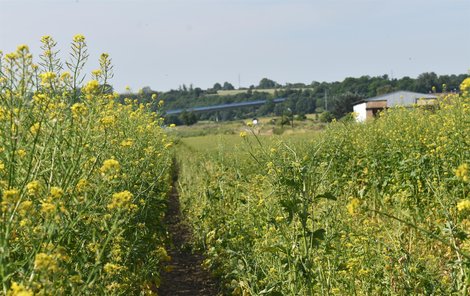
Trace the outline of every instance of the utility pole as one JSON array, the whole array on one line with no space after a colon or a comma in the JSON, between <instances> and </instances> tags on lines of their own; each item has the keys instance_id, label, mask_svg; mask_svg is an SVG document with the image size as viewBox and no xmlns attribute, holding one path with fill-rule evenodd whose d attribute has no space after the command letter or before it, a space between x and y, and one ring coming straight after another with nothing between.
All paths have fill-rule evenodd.
<instances>
[{"instance_id":1,"label":"utility pole","mask_svg":"<svg viewBox=\"0 0 470 296\"><path fill-rule=\"evenodd\" d=\"M327 104L328 98L328 91L329 90L325 89L325 94L324 92L325 99L324 97L325 107L325 111L328 111L328 102Z\"/></svg>"}]
</instances>

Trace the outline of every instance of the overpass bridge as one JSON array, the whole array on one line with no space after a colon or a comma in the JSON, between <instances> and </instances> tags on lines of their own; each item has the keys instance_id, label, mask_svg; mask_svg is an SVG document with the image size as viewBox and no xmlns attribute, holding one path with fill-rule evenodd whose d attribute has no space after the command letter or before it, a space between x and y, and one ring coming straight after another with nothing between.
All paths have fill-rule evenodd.
<instances>
[{"instance_id":1,"label":"overpass bridge","mask_svg":"<svg viewBox=\"0 0 470 296\"><path fill-rule=\"evenodd\" d=\"M166 115L177 115L184 112L193 112L198 113L214 111L228 110L232 109L236 109L244 107L257 106L261 106L267 103L270 100L258 100L254 101L250 101L233 103L224 104L209 106L197 107L193 107L182 109L175 109L166 111ZM287 99L285 98L278 98L273 100L273 103L277 104L283 102Z\"/></svg>"}]
</instances>

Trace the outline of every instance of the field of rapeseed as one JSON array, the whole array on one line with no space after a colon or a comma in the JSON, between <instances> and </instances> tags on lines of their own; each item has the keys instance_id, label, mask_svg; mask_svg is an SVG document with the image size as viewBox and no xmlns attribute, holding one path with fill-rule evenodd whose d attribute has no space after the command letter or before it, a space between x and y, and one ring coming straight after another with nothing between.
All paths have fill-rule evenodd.
<instances>
[{"instance_id":1,"label":"field of rapeseed","mask_svg":"<svg viewBox=\"0 0 470 296\"><path fill-rule=\"evenodd\" d=\"M65 61L59 60L55 42L49 35L42 38L42 53L36 65L26 45L19 46L16 52L0 55L0 265L1 295L119 295L145 294L158 285L161 262L169 259L162 244L164 233L160 222L164 212L165 200L169 187L171 160L169 148L172 144L163 131L158 114L147 112L148 106L128 100L123 104L117 103L115 94L109 92L107 84L112 75L112 67L107 53L100 56L100 68L92 72L93 80L83 83L82 69L88 57L85 37L78 35L73 38L70 58Z\"/></svg>"},{"instance_id":2,"label":"field of rapeseed","mask_svg":"<svg viewBox=\"0 0 470 296\"><path fill-rule=\"evenodd\" d=\"M218 151L181 153L180 191L184 210L193 229L199 245L207 255L204 264L222 278L227 292L237 295L465 295L469 293L470 265L470 79L466 79L461 86L461 93L442 98L436 108L394 108L382 113L379 118L364 124L339 122L331 124L321 136L294 143L287 141L266 141L254 135L242 134L245 144L234 156Z\"/></svg>"}]
</instances>

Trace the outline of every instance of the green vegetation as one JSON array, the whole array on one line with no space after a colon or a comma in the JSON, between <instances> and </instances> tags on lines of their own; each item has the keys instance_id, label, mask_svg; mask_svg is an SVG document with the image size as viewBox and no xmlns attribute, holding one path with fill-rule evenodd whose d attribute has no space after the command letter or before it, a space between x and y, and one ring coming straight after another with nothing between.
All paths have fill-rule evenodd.
<instances>
[{"instance_id":1,"label":"green vegetation","mask_svg":"<svg viewBox=\"0 0 470 296\"><path fill-rule=\"evenodd\" d=\"M469 291L470 229L470 141L470 78L462 86L463 96L451 95L444 99L436 110L398 108L389 110L374 121L363 124L351 122L335 122L317 136L303 135L276 137L257 136L256 131L241 132L237 141L231 136L214 136L182 139L178 154L180 166L180 189L184 212L193 228L197 246L206 252L205 265L221 278L228 294L241 295L467 295Z\"/></svg>"},{"instance_id":2,"label":"green vegetation","mask_svg":"<svg viewBox=\"0 0 470 296\"><path fill-rule=\"evenodd\" d=\"M81 87L82 68L87 58L85 38L78 34L73 41L70 59L64 63L58 59L54 41L49 35L42 38L43 53L40 57L39 66L35 64L27 46L22 44L15 52L0 57L0 295L19 296L50 295L147 295L158 286L162 264L169 259L164 246L166 234L161 222L164 214L167 194L170 189L170 176L172 163L171 142L160 126L162 122L157 114L149 112L148 107L128 100L126 104L116 103L116 94L109 94L106 82L113 74L108 54L100 55L100 69L93 71L93 79Z\"/></svg>"},{"instance_id":3,"label":"green vegetation","mask_svg":"<svg viewBox=\"0 0 470 296\"><path fill-rule=\"evenodd\" d=\"M267 105L256 107L247 107L234 110L216 111L195 114L196 120L220 120L224 121L274 115L279 116L289 112L295 115L301 115L329 111L334 118L339 119L352 111L352 104L364 98L376 96L398 90L406 90L424 93L435 92L457 92L461 83L468 75L464 74L458 75L443 75L439 76L432 72L422 74L415 78L405 77L398 79L393 79L386 75L377 77L363 76L359 78L347 78L340 82L314 82L310 84L298 83L289 83L281 85L274 81L266 78L262 79L257 86L252 85L248 88L235 90L231 84L226 81L223 85L217 83L211 88L206 90L196 87L183 85L177 90L173 90L159 94L159 99L165 101L165 110L180 109L189 109L193 107L197 107L258 100L268 100ZM157 103L151 101L151 96L157 93L146 86L139 94L121 94L122 102L126 98L138 99L141 103L152 103L155 110L159 108ZM166 123L191 124L194 120L189 121L181 116L169 116L166 117ZM276 98L286 98L286 102L275 104L269 101Z\"/></svg>"},{"instance_id":4,"label":"green vegetation","mask_svg":"<svg viewBox=\"0 0 470 296\"><path fill-rule=\"evenodd\" d=\"M323 93L321 84L276 90L271 94L250 90L236 98L265 98L268 104L239 116L251 116L255 114L278 114L274 117L261 117L258 124L242 121L218 124L208 121L188 127L162 126L161 110L166 94L159 97L149 89L127 99L111 92L112 65L107 53L100 56L100 68L92 72L93 79L82 86L82 70L88 57L85 37L76 34L69 59L64 62L59 59L55 41L49 36L43 37L39 65L35 64L27 46L22 44L15 52L0 56L0 226L0 294L11 296L54 295L152 295L159 286L163 263L170 260L165 248L167 233L163 223L172 174L179 167L179 188L183 211L194 233L194 246L205 252L204 265L220 279L226 292L241 295L469 295L470 288L470 78L447 77L452 80L462 78L461 93L442 97L435 108L392 108L381 113L377 119L363 124L355 123L344 106L357 98L357 92L338 92L339 101L323 112L319 119L333 122L326 125L300 112L316 106L312 98ZM396 86L380 85L380 81L394 81L382 78L365 78L374 92ZM202 91L190 88L177 92L182 103L196 93L202 98ZM427 74L415 81L419 87L428 87L437 76ZM361 81L347 79L342 83L329 85L338 89L349 84L359 86ZM281 106L268 103L276 96L285 96L289 99ZM279 88L274 81L263 79L259 87ZM183 119L194 124L194 114L186 113ZM220 88L229 90L234 87L225 82ZM179 166L174 166L175 152ZM392 82L398 85L407 79Z\"/></svg>"}]
</instances>

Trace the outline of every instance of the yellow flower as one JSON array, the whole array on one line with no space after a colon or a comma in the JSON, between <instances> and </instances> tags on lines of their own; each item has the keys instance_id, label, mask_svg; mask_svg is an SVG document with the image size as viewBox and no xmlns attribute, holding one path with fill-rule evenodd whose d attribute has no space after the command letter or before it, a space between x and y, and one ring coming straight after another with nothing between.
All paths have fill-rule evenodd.
<instances>
[{"instance_id":1,"label":"yellow flower","mask_svg":"<svg viewBox=\"0 0 470 296\"><path fill-rule=\"evenodd\" d=\"M9 53L5 55L5 59L7 60L11 60L13 61L18 58L18 54L15 52L11 52L13 53Z\"/></svg>"},{"instance_id":2,"label":"yellow flower","mask_svg":"<svg viewBox=\"0 0 470 296\"><path fill-rule=\"evenodd\" d=\"M1 160L0 163L0 171L3 171L5 168L5 166L3 162Z\"/></svg>"},{"instance_id":3,"label":"yellow flower","mask_svg":"<svg viewBox=\"0 0 470 296\"><path fill-rule=\"evenodd\" d=\"M460 86L461 93L465 96L470 96L470 77L463 80L463 81Z\"/></svg>"},{"instance_id":4,"label":"yellow flower","mask_svg":"<svg viewBox=\"0 0 470 296\"><path fill-rule=\"evenodd\" d=\"M61 188L57 187L51 187L50 191L50 195L51 197L56 199L62 197L64 192L63 191Z\"/></svg>"},{"instance_id":5,"label":"yellow flower","mask_svg":"<svg viewBox=\"0 0 470 296\"><path fill-rule=\"evenodd\" d=\"M33 100L35 104L45 104L49 100L47 96L44 94L36 94L33 96Z\"/></svg>"},{"instance_id":6,"label":"yellow flower","mask_svg":"<svg viewBox=\"0 0 470 296\"><path fill-rule=\"evenodd\" d=\"M80 275L74 275L70 277L70 282L74 283L78 283L79 284L83 283L83 281Z\"/></svg>"},{"instance_id":7,"label":"yellow flower","mask_svg":"<svg viewBox=\"0 0 470 296\"><path fill-rule=\"evenodd\" d=\"M97 70L93 70L92 73L93 76L98 77L102 75L102 70L100 69L95 69Z\"/></svg>"},{"instance_id":8,"label":"yellow flower","mask_svg":"<svg viewBox=\"0 0 470 296\"><path fill-rule=\"evenodd\" d=\"M156 256L159 260L161 262L166 262L171 261L171 258L167 253L166 249L162 247L158 247L156 251Z\"/></svg>"},{"instance_id":9,"label":"yellow flower","mask_svg":"<svg viewBox=\"0 0 470 296\"><path fill-rule=\"evenodd\" d=\"M40 123L37 123L33 124L30 128L30 132L34 135L36 135L38 132L40 128Z\"/></svg>"},{"instance_id":10,"label":"yellow flower","mask_svg":"<svg viewBox=\"0 0 470 296\"><path fill-rule=\"evenodd\" d=\"M114 159L109 159L104 161L102 167L100 168L100 172L103 174L118 173L120 170L120 165L118 161Z\"/></svg>"},{"instance_id":11,"label":"yellow flower","mask_svg":"<svg viewBox=\"0 0 470 296\"><path fill-rule=\"evenodd\" d=\"M88 181L84 179L80 179L75 187L78 192L80 193L84 191L88 185Z\"/></svg>"},{"instance_id":12,"label":"yellow flower","mask_svg":"<svg viewBox=\"0 0 470 296\"><path fill-rule=\"evenodd\" d=\"M103 269L105 272L111 275L118 273L123 267L112 263L106 263Z\"/></svg>"},{"instance_id":13,"label":"yellow flower","mask_svg":"<svg viewBox=\"0 0 470 296\"><path fill-rule=\"evenodd\" d=\"M239 136L243 138L245 138L247 135L247 133L243 131L241 132L240 132Z\"/></svg>"},{"instance_id":14,"label":"yellow flower","mask_svg":"<svg viewBox=\"0 0 470 296\"><path fill-rule=\"evenodd\" d=\"M58 270L56 259L51 255L43 253L38 253L35 258L34 265L34 269L37 270L45 271L50 272L54 272Z\"/></svg>"},{"instance_id":15,"label":"yellow flower","mask_svg":"<svg viewBox=\"0 0 470 296\"><path fill-rule=\"evenodd\" d=\"M19 224L21 226L19 227L24 227L28 225L30 222L30 220L28 219L22 219ZM22 216L24 216L23 213Z\"/></svg>"},{"instance_id":16,"label":"yellow flower","mask_svg":"<svg viewBox=\"0 0 470 296\"><path fill-rule=\"evenodd\" d=\"M111 203L109 203L107 207L111 210L114 209L126 209L130 208L133 195L132 193L126 190L118 193L113 194Z\"/></svg>"},{"instance_id":17,"label":"yellow flower","mask_svg":"<svg viewBox=\"0 0 470 296\"><path fill-rule=\"evenodd\" d=\"M347 206L347 211L348 209L349 214L353 215L357 214L358 207L360 206L360 200L356 198L353 198Z\"/></svg>"},{"instance_id":18,"label":"yellow flower","mask_svg":"<svg viewBox=\"0 0 470 296\"><path fill-rule=\"evenodd\" d=\"M110 127L114 125L116 121L116 120L115 116L109 115L111 116L106 116L100 119L100 123L104 126L106 127Z\"/></svg>"},{"instance_id":19,"label":"yellow flower","mask_svg":"<svg viewBox=\"0 0 470 296\"><path fill-rule=\"evenodd\" d=\"M87 109L88 110L85 104L81 103L75 103L72 107L71 105L71 110L73 118L75 119L79 118L87 113Z\"/></svg>"},{"instance_id":20,"label":"yellow flower","mask_svg":"<svg viewBox=\"0 0 470 296\"><path fill-rule=\"evenodd\" d=\"M153 99L151 100L156 100L157 98L157 94L153 93L155 94L152 94L151 98Z\"/></svg>"},{"instance_id":21,"label":"yellow flower","mask_svg":"<svg viewBox=\"0 0 470 296\"><path fill-rule=\"evenodd\" d=\"M42 85L46 85L52 83L56 77L56 74L52 72L44 72L39 75L41 79L41 83Z\"/></svg>"},{"instance_id":22,"label":"yellow flower","mask_svg":"<svg viewBox=\"0 0 470 296\"><path fill-rule=\"evenodd\" d=\"M84 86L82 90L83 90L84 94L86 94L87 95L87 99L90 99L91 97L92 96L88 96L95 93L99 90L99 86L100 86L98 81L96 80L91 80Z\"/></svg>"},{"instance_id":23,"label":"yellow flower","mask_svg":"<svg viewBox=\"0 0 470 296\"><path fill-rule=\"evenodd\" d=\"M47 43L51 41L52 39L53 38L49 35L44 35L46 36L42 36L41 39L41 43Z\"/></svg>"},{"instance_id":24,"label":"yellow flower","mask_svg":"<svg viewBox=\"0 0 470 296\"><path fill-rule=\"evenodd\" d=\"M18 151L17 149L17 154L20 158L24 158L22 157L26 156L26 151L24 149L20 149Z\"/></svg>"},{"instance_id":25,"label":"yellow flower","mask_svg":"<svg viewBox=\"0 0 470 296\"><path fill-rule=\"evenodd\" d=\"M71 77L71 76L70 72L66 71L62 73L61 74L60 79L64 81L70 79Z\"/></svg>"},{"instance_id":26,"label":"yellow flower","mask_svg":"<svg viewBox=\"0 0 470 296\"><path fill-rule=\"evenodd\" d=\"M281 216L277 216L275 219L275 221L279 223L280 222L284 221L285 219L285 217Z\"/></svg>"},{"instance_id":27,"label":"yellow flower","mask_svg":"<svg viewBox=\"0 0 470 296\"><path fill-rule=\"evenodd\" d=\"M170 124L169 127L172 128L176 127L176 124Z\"/></svg>"},{"instance_id":28,"label":"yellow flower","mask_svg":"<svg viewBox=\"0 0 470 296\"><path fill-rule=\"evenodd\" d=\"M466 164L461 164L455 171L455 173L456 177L466 182L467 181L469 180L468 171L468 165Z\"/></svg>"},{"instance_id":29,"label":"yellow flower","mask_svg":"<svg viewBox=\"0 0 470 296\"><path fill-rule=\"evenodd\" d=\"M370 270L362 268L358 271L359 276L364 276L370 273Z\"/></svg>"},{"instance_id":30,"label":"yellow flower","mask_svg":"<svg viewBox=\"0 0 470 296\"><path fill-rule=\"evenodd\" d=\"M19 196L19 191L16 189L10 189L4 191L2 197L3 195L3 201L10 203L14 203L17 201L18 201L20 194Z\"/></svg>"},{"instance_id":31,"label":"yellow flower","mask_svg":"<svg viewBox=\"0 0 470 296\"><path fill-rule=\"evenodd\" d=\"M28 195L29 195L33 196L38 194L40 192L41 186L40 182L36 180L29 182L26 186L27 191Z\"/></svg>"},{"instance_id":32,"label":"yellow flower","mask_svg":"<svg viewBox=\"0 0 470 296\"><path fill-rule=\"evenodd\" d=\"M44 201L41 204L41 212L46 215L48 215L53 214L56 210L56 206L54 204Z\"/></svg>"},{"instance_id":33,"label":"yellow flower","mask_svg":"<svg viewBox=\"0 0 470 296\"><path fill-rule=\"evenodd\" d=\"M470 200L466 199L465 199L458 202L457 205L458 212L465 212L470 210Z\"/></svg>"},{"instance_id":34,"label":"yellow flower","mask_svg":"<svg viewBox=\"0 0 470 296\"><path fill-rule=\"evenodd\" d=\"M331 291L333 294L338 294L342 291L340 289L335 287L336 288L332 288Z\"/></svg>"},{"instance_id":35,"label":"yellow flower","mask_svg":"<svg viewBox=\"0 0 470 296\"><path fill-rule=\"evenodd\" d=\"M122 141L120 145L123 147L131 147L133 145L133 141L132 139L129 139Z\"/></svg>"},{"instance_id":36,"label":"yellow flower","mask_svg":"<svg viewBox=\"0 0 470 296\"><path fill-rule=\"evenodd\" d=\"M32 296L34 295L33 292L28 289L24 287L24 285L16 283L17 282L12 282L10 289L7 293L7 296Z\"/></svg>"},{"instance_id":37,"label":"yellow flower","mask_svg":"<svg viewBox=\"0 0 470 296\"><path fill-rule=\"evenodd\" d=\"M119 291L117 290L121 289L121 284L120 284L116 282L112 282L112 283L106 286L106 289L112 293L113 294L119 294L114 291Z\"/></svg>"},{"instance_id":38,"label":"yellow flower","mask_svg":"<svg viewBox=\"0 0 470 296\"><path fill-rule=\"evenodd\" d=\"M31 208L32 208L33 204L31 201L27 200L20 203L18 210L21 216L25 216Z\"/></svg>"},{"instance_id":39,"label":"yellow flower","mask_svg":"<svg viewBox=\"0 0 470 296\"><path fill-rule=\"evenodd\" d=\"M76 34L73 38L73 42L77 42L78 43L83 42L85 41L85 37L81 34Z\"/></svg>"},{"instance_id":40,"label":"yellow flower","mask_svg":"<svg viewBox=\"0 0 470 296\"><path fill-rule=\"evenodd\" d=\"M19 52L23 51L27 51L25 52L29 51L29 47L27 45L23 44L21 46L20 44L17 48L18 53Z\"/></svg>"}]
</instances>

